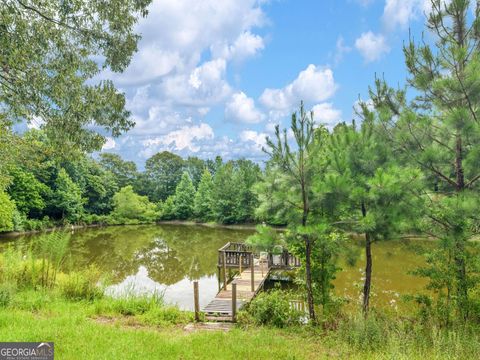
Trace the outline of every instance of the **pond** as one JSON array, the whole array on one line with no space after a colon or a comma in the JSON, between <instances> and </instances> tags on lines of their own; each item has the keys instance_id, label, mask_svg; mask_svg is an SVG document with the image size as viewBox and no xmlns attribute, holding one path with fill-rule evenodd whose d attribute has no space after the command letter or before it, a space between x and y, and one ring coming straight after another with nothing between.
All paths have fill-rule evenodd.
<instances>
[{"instance_id":1,"label":"pond","mask_svg":"<svg viewBox=\"0 0 480 360\"><path fill-rule=\"evenodd\" d=\"M228 242L243 242L254 231L249 229L214 228L191 225L153 225L151 226L117 226L76 230L71 234L69 254L64 266L68 269L81 269L93 264L110 277L112 284L107 290L110 294L134 293L162 293L167 303L178 305L181 309L193 310L193 281L198 279L200 291L200 307L206 305L218 292L217 263L217 250ZM414 269L422 264L422 258L409 248L408 242L390 241L373 245L373 292L372 305L386 306L395 308L400 302L400 295L416 292L424 288L425 280L409 275L408 271ZM355 265L351 266L342 261L342 271L338 273L335 285L337 294L349 298L352 305L361 299L360 295L364 271L364 260L361 241L352 240L352 246L358 251L359 257ZM0 239L0 250L9 244L23 248L28 247L37 235L26 235L21 237Z\"/></svg>"}]
</instances>

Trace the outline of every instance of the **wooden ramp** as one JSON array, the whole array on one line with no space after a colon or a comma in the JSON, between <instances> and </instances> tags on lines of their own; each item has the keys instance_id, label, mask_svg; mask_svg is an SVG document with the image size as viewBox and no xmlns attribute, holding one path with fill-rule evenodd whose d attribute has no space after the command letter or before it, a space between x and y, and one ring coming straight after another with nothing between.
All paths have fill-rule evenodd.
<instances>
[{"instance_id":1,"label":"wooden ramp","mask_svg":"<svg viewBox=\"0 0 480 360\"><path fill-rule=\"evenodd\" d=\"M252 291L252 285L251 278L252 274L250 268L244 270L233 278L232 282L226 285L227 290L221 289L213 300L209 304L205 306L203 310L208 320L227 321L232 321L233 311L232 289L233 283L236 283L236 309L238 310L247 303L251 301L256 294L262 287L269 274L268 264L258 264L254 266L254 279L253 283L254 291Z\"/></svg>"}]
</instances>

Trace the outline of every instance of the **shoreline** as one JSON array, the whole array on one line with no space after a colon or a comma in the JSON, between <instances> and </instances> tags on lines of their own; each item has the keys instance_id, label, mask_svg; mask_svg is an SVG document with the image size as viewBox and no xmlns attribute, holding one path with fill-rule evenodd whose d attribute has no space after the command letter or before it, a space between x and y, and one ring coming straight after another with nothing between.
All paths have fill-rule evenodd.
<instances>
[{"instance_id":1,"label":"shoreline","mask_svg":"<svg viewBox=\"0 0 480 360\"><path fill-rule=\"evenodd\" d=\"M90 228L111 227L125 226L138 225L142 225L146 226L150 225L171 225L194 226L201 226L211 228L216 228L238 230L255 230L255 227L262 224L247 223L243 224L230 224L204 223L184 220L166 220L153 223L125 224L101 224L69 225L52 227L39 230L19 231L15 231L0 233L0 240L43 233L52 232L58 230L70 230L72 231ZM286 227L271 226L276 230L281 231L285 230Z\"/></svg>"}]
</instances>

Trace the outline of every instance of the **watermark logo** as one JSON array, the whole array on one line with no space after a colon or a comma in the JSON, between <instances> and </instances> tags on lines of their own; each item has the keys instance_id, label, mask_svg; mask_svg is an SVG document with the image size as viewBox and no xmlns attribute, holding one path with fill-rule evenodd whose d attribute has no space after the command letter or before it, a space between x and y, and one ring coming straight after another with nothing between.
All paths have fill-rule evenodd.
<instances>
[{"instance_id":1,"label":"watermark logo","mask_svg":"<svg viewBox=\"0 0 480 360\"><path fill-rule=\"evenodd\" d=\"M54 342L0 342L0 360L54 360Z\"/></svg>"}]
</instances>

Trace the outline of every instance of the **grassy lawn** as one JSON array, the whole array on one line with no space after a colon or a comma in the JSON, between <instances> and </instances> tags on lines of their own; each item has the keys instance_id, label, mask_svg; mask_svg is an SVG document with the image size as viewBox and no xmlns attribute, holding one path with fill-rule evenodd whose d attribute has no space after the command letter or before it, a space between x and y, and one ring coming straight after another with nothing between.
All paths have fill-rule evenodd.
<instances>
[{"instance_id":1,"label":"grassy lawn","mask_svg":"<svg viewBox=\"0 0 480 360\"><path fill-rule=\"evenodd\" d=\"M465 336L453 332L444 336L440 333L431 343L415 337L407 337L403 334L375 334L378 330L365 328L364 332L371 338L377 337L377 342L368 348L361 348L354 342L358 334L354 328L349 336L339 331L325 332L304 328L277 329L258 327L252 327L247 329L235 328L226 333L217 331L199 331L191 333L183 330L185 322L189 320L189 316L177 318L174 325L157 320L160 318L151 309L142 315L125 316L120 314L104 300L97 302L70 302L59 298L41 299L32 299L33 292L29 292L11 306L0 310L0 341L55 341L56 359L321 359L325 358L358 359L434 359L473 359L478 358L480 346L478 336L472 334Z\"/></svg>"}]
</instances>

